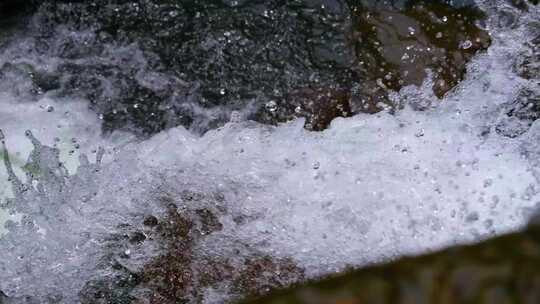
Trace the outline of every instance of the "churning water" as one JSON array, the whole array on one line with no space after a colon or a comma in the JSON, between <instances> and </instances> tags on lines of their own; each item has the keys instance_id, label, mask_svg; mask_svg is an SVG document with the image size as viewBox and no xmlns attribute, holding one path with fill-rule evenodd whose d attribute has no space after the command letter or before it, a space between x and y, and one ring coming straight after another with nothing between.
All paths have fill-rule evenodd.
<instances>
[{"instance_id":1,"label":"churning water","mask_svg":"<svg viewBox=\"0 0 540 304\"><path fill-rule=\"evenodd\" d=\"M538 79L523 79L516 71L516 62L532 49L527 42L538 35L539 9L532 6L527 13L507 6L503 0L478 3L488 14L486 25L494 41L487 52L478 55L468 64L466 78L440 101L433 95L429 78L422 87L408 86L391 97L406 107L396 113L360 114L350 118L336 118L324 132L305 131L302 118L275 127L244 120L242 112L223 111L232 118L229 123L200 135L181 127L173 127L144 139L118 130L103 136L100 116L88 109L88 100L44 94L31 94L31 83L19 73L5 73L0 84L0 118L7 168L0 168L0 193L6 212L1 217L8 231L0 241L0 290L13 299L30 296L40 302L76 303L85 282L114 272L99 263L111 250L106 236L121 232L126 226L141 227L144 214L163 214L163 206L155 202L164 195L186 210L205 208L215 211L223 229L199 240L195 246L198 254L222 257L241 268L241 257L249 254L248 249L237 250L236 243L271 257L292 259L310 278L407 254L419 253L458 243L470 242L521 228L540 202L540 176L537 171L540 158L540 122L526 123L507 114L524 91L540 94ZM23 62L43 70L53 69L57 59L34 55L32 41L23 30L3 43L0 53L0 64ZM171 80L145 70L146 60L134 45L108 50L109 58L88 58L84 60L109 60L138 67L137 77L155 87ZM134 271L161 253L158 242L147 241L140 245L118 249L130 256L119 260L122 265ZM204 292L203 302L219 302L231 295L225 282ZM86 32L65 32L55 39L75 38L82 43L94 34ZM218 199L184 200L185 190ZM417 104L429 105L425 111L412 110Z\"/></svg>"}]
</instances>

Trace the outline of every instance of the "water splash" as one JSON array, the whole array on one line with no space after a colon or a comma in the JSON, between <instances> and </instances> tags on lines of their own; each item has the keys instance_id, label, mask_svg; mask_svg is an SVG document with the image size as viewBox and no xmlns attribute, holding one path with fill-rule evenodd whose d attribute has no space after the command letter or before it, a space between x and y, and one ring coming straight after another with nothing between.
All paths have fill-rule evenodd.
<instances>
[{"instance_id":1,"label":"water splash","mask_svg":"<svg viewBox=\"0 0 540 304\"><path fill-rule=\"evenodd\" d=\"M288 258L310 278L404 254L422 252L458 242L469 242L520 228L540 201L538 168L539 154L539 122L533 122L514 137L499 131L502 123L512 129L507 119L507 109L524 88L539 90L515 73L512 60L523 50L530 35L526 24L538 16L538 8L523 14L514 28L498 27L500 9L487 3L485 7L491 17L488 23L495 42L487 54L475 58L469 66L466 80L439 104L434 97L429 80L421 87L407 87L394 97L405 105L404 110L395 114L360 115L347 119L335 119L329 129L319 133L305 132L302 120L272 128L237 119L201 137L180 128L173 128L144 141L128 143L101 161L103 152L98 152L95 164L82 155L77 171L68 172L59 155L59 149L42 144L29 132L33 150L24 168L26 179L19 179L3 141L4 161L15 196L5 201L5 208L22 216L21 222L7 222L9 233L0 240L0 289L12 298L33 296L43 302L75 303L80 299L80 291L104 277L115 277L114 264L123 270L138 272L166 250L158 241L144 240L143 245L131 244L123 237L127 232L144 231L149 214L164 219L171 202L200 229L203 222L196 210L211 209L222 229L201 236L193 246L194 256L228 259L240 269L244 258L255 252L277 258ZM231 287L226 285L207 287L203 296L206 302L222 302ZM196 259L193 265L204 265L204 259Z\"/></svg>"}]
</instances>

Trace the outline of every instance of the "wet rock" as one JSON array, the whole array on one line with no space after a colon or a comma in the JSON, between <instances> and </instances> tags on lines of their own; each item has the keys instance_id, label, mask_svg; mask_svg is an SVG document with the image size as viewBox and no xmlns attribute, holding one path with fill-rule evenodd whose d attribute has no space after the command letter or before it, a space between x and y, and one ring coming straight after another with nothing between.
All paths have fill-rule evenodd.
<instances>
[{"instance_id":1,"label":"wet rock","mask_svg":"<svg viewBox=\"0 0 540 304\"><path fill-rule=\"evenodd\" d=\"M527 80L526 84L521 88L516 98L504 106L506 116L498 125L496 129L499 134L510 137L516 137L526 132L533 123L540 118L540 96L538 93L538 88L540 85L540 32L538 31L539 25L535 23L530 26L537 36L528 42L523 53L516 61L515 68L519 76Z\"/></svg>"},{"instance_id":2,"label":"wet rock","mask_svg":"<svg viewBox=\"0 0 540 304\"><path fill-rule=\"evenodd\" d=\"M148 303L173 303L201 301L205 288L219 285L226 281L233 285L232 292L238 295L255 294L264 294L270 290L290 285L303 279L303 270L296 266L292 261L285 259L277 259L254 252L246 258L243 269L239 269L230 261L219 257L209 256L202 256L197 252L196 247L199 240L210 234L221 230L222 226L215 214L210 209L197 209L192 216L176 212L169 213L168 217L159 223L156 237L164 247L164 254L160 255L144 266L141 275L143 282L140 287L148 292L143 296Z\"/></svg>"},{"instance_id":3,"label":"wet rock","mask_svg":"<svg viewBox=\"0 0 540 304\"><path fill-rule=\"evenodd\" d=\"M81 304L106 304L110 303L125 304L133 303L135 298L129 294L132 288L137 285L139 278L134 274L126 273L110 278L98 279L88 282L83 288L80 293L80 300Z\"/></svg>"},{"instance_id":4,"label":"wet rock","mask_svg":"<svg viewBox=\"0 0 540 304\"><path fill-rule=\"evenodd\" d=\"M80 97L90 100L91 108L102 118L105 132L122 129L145 137L176 125L182 125L199 134L220 126L229 120L231 111L242 111L247 118L273 124L305 116L307 130L323 130L334 117L345 117L361 112L371 113L394 107L387 99L388 91L397 90L406 85L420 83L426 78L425 68L432 69L435 79L434 91L440 98L463 77L465 63L475 54L489 46L489 35L474 24L483 15L466 1L459 1L453 6L444 1L398 1L390 6L374 0L366 2L334 0L287 1L194 1L187 3L175 1L43 1L33 18L31 35L34 39L34 52L59 59L59 63L43 79L41 89L65 97Z\"/></svg>"},{"instance_id":5,"label":"wet rock","mask_svg":"<svg viewBox=\"0 0 540 304\"><path fill-rule=\"evenodd\" d=\"M518 59L517 66L517 70L520 76L526 79L538 79L540 74L540 31L537 37L531 40L529 43L527 50L522 57ZM540 24L535 24L536 26L540 26Z\"/></svg>"},{"instance_id":6,"label":"wet rock","mask_svg":"<svg viewBox=\"0 0 540 304\"><path fill-rule=\"evenodd\" d=\"M103 1L81 2L75 1L45 2L36 17L40 26L37 30L44 52L50 52L52 45L56 55L67 62L57 70L64 80L60 93L66 95L76 94L91 100L93 109L104 117L105 130L126 129L141 134L152 134L168 127L181 124L197 132L203 132L227 122L230 111L244 109L249 106L261 107L274 96L284 96L292 90L315 84L329 87L343 85L352 79L349 68L354 56L346 46L346 22L349 8L340 1L321 1L247 1L233 5L216 1L197 1L188 4L175 1L138 1L127 3L120 1ZM136 44L146 61L144 71L140 70L141 62L127 62L119 64L110 60L81 65L81 61L92 56L102 59L110 55L105 48L109 44L119 48L132 43ZM172 82L166 91L158 92L158 88L145 86L139 78L141 74L150 72L164 75L160 81ZM75 35L55 41L62 34L57 32L63 25L74 31L92 31L87 40ZM153 119L147 119L150 112Z\"/></svg>"},{"instance_id":7,"label":"wet rock","mask_svg":"<svg viewBox=\"0 0 540 304\"><path fill-rule=\"evenodd\" d=\"M509 137L516 137L523 134L529 129L533 122L540 118L540 96L534 91L527 88L523 88L517 97L512 102L507 105L506 117L496 126L496 131L500 134Z\"/></svg>"},{"instance_id":8,"label":"wet rock","mask_svg":"<svg viewBox=\"0 0 540 304\"><path fill-rule=\"evenodd\" d=\"M514 6L520 9L524 10L528 10L528 5L537 5L540 1L536 0L508 0L509 3Z\"/></svg>"},{"instance_id":9,"label":"wet rock","mask_svg":"<svg viewBox=\"0 0 540 304\"><path fill-rule=\"evenodd\" d=\"M482 12L472 6L453 7L443 1L424 2L420 1L408 1L404 4L390 5L375 4L366 6L358 6L354 8L353 34L356 52L358 59L355 66L361 78L373 92L399 89L407 85L420 85L427 76L426 69L431 69L434 80L433 92L440 98L463 78L466 63L478 52L487 49L491 41L487 32L479 28L475 23L485 17ZM387 103L384 93L367 95L371 98L370 104ZM363 104L356 107L362 109Z\"/></svg>"},{"instance_id":10,"label":"wet rock","mask_svg":"<svg viewBox=\"0 0 540 304\"><path fill-rule=\"evenodd\" d=\"M139 244L143 242L146 238L145 234L139 231L132 233L132 235L130 237L130 242L134 244Z\"/></svg>"},{"instance_id":11,"label":"wet rock","mask_svg":"<svg viewBox=\"0 0 540 304\"><path fill-rule=\"evenodd\" d=\"M15 96L19 96L25 99L34 99L33 95L39 93L39 88L37 84L34 80L36 72L32 66L28 64L18 64L4 63L0 68L0 90L7 91L9 90L14 93ZM13 86L11 82L13 79L17 80L16 86Z\"/></svg>"},{"instance_id":12,"label":"wet rock","mask_svg":"<svg viewBox=\"0 0 540 304\"><path fill-rule=\"evenodd\" d=\"M206 195L199 192L185 190L180 192L182 202L176 201L169 195L159 195L155 202L163 207L163 214L143 216L144 233L129 225L122 226L119 230L125 232L107 236L109 246L103 251L109 253L104 255L100 264L104 274L86 283L79 295L81 303L198 303L202 301L207 288L223 289L228 292L227 298L236 298L247 295L261 295L278 288L283 288L304 280L304 271L288 258L276 258L261 253L242 244L232 244L237 255L238 261L216 255L203 254L199 247L207 238L224 229L219 216L224 214L216 207L225 199L215 194ZM130 256L134 248L148 245L147 241L159 253L139 267L129 260L137 258ZM208 204L203 208L190 208L190 204Z\"/></svg>"},{"instance_id":13,"label":"wet rock","mask_svg":"<svg viewBox=\"0 0 540 304\"><path fill-rule=\"evenodd\" d=\"M195 211L195 212L200 219L201 226L199 231L203 234L207 234L211 233L215 231L220 231L223 227L214 213L207 209L199 209Z\"/></svg>"},{"instance_id":14,"label":"wet rock","mask_svg":"<svg viewBox=\"0 0 540 304\"><path fill-rule=\"evenodd\" d=\"M18 22L22 16L28 14L34 10L38 1L39 0L0 0L0 28L4 28L12 26Z\"/></svg>"},{"instance_id":15,"label":"wet rock","mask_svg":"<svg viewBox=\"0 0 540 304\"><path fill-rule=\"evenodd\" d=\"M7 299L8 299L7 295L5 295L1 290L0 293L0 304L4 304L7 303Z\"/></svg>"},{"instance_id":16,"label":"wet rock","mask_svg":"<svg viewBox=\"0 0 540 304\"><path fill-rule=\"evenodd\" d=\"M346 90L332 89L315 89L307 88L292 92L282 99L277 99L278 101L271 100L258 112L254 118L255 120L266 123L284 122L292 119L296 117L302 117L306 118L305 129L317 131L326 129L332 120L337 117L350 117L353 113L350 107L350 95Z\"/></svg>"},{"instance_id":17,"label":"wet rock","mask_svg":"<svg viewBox=\"0 0 540 304\"><path fill-rule=\"evenodd\" d=\"M283 288L302 281L305 279L303 270L296 265L292 260L285 259L279 260L274 259L269 256L262 256L246 260L244 269L239 273L234 275L233 285L238 294L249 295L262 295L279 288Z\"/></svg>"},{"instance_id":18,"label":"wet rock","mask_svg":"<svg viewBox=\"0 0 540 304\"><path fill-rule=\"evenodd\" d=\"M539 231L531 226L528 230L485 241L477 245L455 247L433 254L412 258L404 258L394 262L358 270L345 274L300 286L267 297L245 302L246 303L368 303L536 303L540 302L540 242Z\"/></svg>"},{"instance_id":19,"label":"wet rock","mask_svg":"<svg viewBox=\"0 0 540 304\"><path fill-rule=\"evenodd\" d=\"M155 216L149 215L151 216L148 216L144 219L143 224L146 226L152 227L157 225L158 224L158 220Z\"/></svg>"}]
</instances>

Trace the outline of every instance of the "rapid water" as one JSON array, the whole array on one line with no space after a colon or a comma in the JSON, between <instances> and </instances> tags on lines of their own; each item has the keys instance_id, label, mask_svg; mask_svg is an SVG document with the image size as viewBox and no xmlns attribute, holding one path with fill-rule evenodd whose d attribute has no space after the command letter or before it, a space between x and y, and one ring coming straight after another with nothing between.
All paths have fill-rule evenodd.
<instances>
[{"instance_id":1,"label":"rapid water","mask_svg":"<svg viewBox=\"0 0 540 304\"><path fill-rule=\"evenodd\" d=\"M59 97L40 95L34 100L27 95L28 81L15 76L4 78L0 88L0 124L15 173L25 182L22 166L34 148L32 165L38 173L24 186L17 185L4 168L0 169L0 197L12 198L6 207L13 215L3 215L3 221L9 219L9 231L0 242L0 290L10 297L33 296L40 300L55 294L61 303L74 303L84 283L108 271L98 267L101 256L106 253L102 240L105 235L117 232L121 223L141 227L141 214L161 214L164 210L154 201L165 195L185 208L217 208L223 229L199 241L196 246L197 253L232 259L234 265L242 265L236 260L250 252L236 250L239 243L268 256L292 259L311 278L408 254L416 254L459 243L465 243L519 229L540 203L538 165L540 153L540 122L525 125L506 114L521 92L528 90L540 94L537 80L527 80L517 76L515 62L530 49L527 42L537 34L540 10L537 6L524 13L499 1L486 1L478 4L489 14L486 26L494 42L487 52L476 56L468 65L466 79L440 101L433 95L429 79L420 87L406 87L391 97L406 107L396 113L359 114L351 118L336 118L328 129L321 132L306 131L300 119L274 127L243 120L240 114L233 112L230 123L199 136L181 127L171 128L146 139L138 139L126 131L102 135L100 117L88 109L86 100L66 100ZM23 32L2 46L0 62L27 61L43 69L55 64L55 58L35 57ZM159 246L149 241L146 245L130 248L132 259L122 262L135 270L159 254ZM210 196L217 193L222 197L218 207L212 199L190 203L182 199L184 189ZM227 283L206 291L204 302L219 302L229 297ZM69 174L59 172L55 151L37 142L58 148L60 158ZM99 166L87 162L83 154L92 160L98 153L103 146L105 154ZM111 50L111 58L120 57L124 49ZM412 110L416 104L429 105L426 111ZM140 76L160 80L141 69ZM144 60L135 56L131 60L141 66ZM64 33L82 38L86 33ZM508 22L509 13L519 16Z\"/></svg>"}]
</instances>

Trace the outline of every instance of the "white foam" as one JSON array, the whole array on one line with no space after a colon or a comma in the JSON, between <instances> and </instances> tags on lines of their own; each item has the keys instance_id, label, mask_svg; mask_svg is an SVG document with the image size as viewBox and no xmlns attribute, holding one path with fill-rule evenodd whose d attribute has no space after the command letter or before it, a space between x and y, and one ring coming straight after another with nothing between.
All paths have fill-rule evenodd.
<instances>
[{"instance_id":1,"label":"white foam","mask_svg":"<svg viewBox=\"0 0 540 304\"><path fill-rule=\"evenodd\" d=\"M457 243L470 242L523 227L531 210L540 202L537 173L539 124L535 123L529 132L520 137L510 138L497 134L495 127L502 120L504 104L510 102L527 82L512 73L512 62L527 37L524 28L510 29L492 28L493 44L487 53L476 57L470 65L466 79L441 102L428 93L429 83L422 88L408 87L395 97L405 101L432 104L431 108L422 112L412 110L408 107L394 115L383 113L336 120L323 132L305 132L301 119L274 128L250 122L233 122L199 137L181 127L162 132L143 142L132 142L119 149L92 179L96 194L82 203L83 193L69 191L69 196L56 195L79 210L76 215L60 208L51 211L49 219L40 218L41 225L58 232L53 236L36 234L37 244L46 244L53 240L56 247L34 246L36 260L16 261L16 254L5 254L0 266L9 269L0 284L0 289L13 294L44 295L51 286L73 299L74 293L91 276L99 249L90 242L79 248L72 247L79 241L77 234L99 235L115 230L115 224L132 221L132 214L152 207L150 194L158 190L174 195L184 187L206 193L218 191L224 194L229 213L221 218L223 230L208 237L199 247L208 253L232 256L227 247L231 240L242 242L274 256L292 257L311 277L340 270L349 265L358 266L406 254L423 252ZM77 117L68 119L64 131L42 126L52 118L42 119L41 112L16 110L23 105L3 99L11 120L2 120L2 128L8 136L8 144L14 150L29 151L19 136L28 128L36 130L35 135L50 144L55 136L76 137L92 145L102 144L95 119L77 102L62 105ZM238 226L231 218L241 214L250 220ZM35 269L30 277L21 271L29 265ZM487 7L492 14L492 27L497 22L494 8ZM538 9L534 9L523 19L538 16ZM63 121L62 111L56 112L53 120ZM52 282L41 284L44 277L56 277ZM62 286L67 275L75 279ZM62 252L50 255L51 247ZM77 191L85 188L75 182ZM16 238L8 241L19 246ZM26 242L33 236L24 235Z\"/></svg>"}]
</instances>

